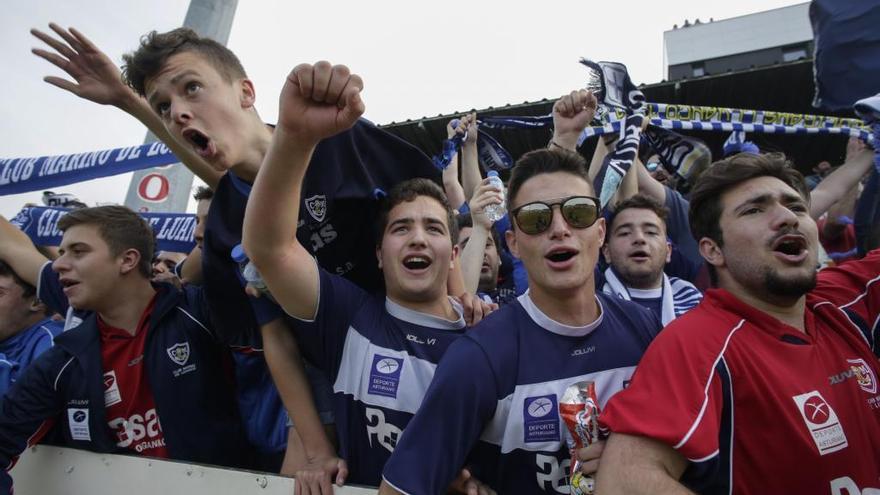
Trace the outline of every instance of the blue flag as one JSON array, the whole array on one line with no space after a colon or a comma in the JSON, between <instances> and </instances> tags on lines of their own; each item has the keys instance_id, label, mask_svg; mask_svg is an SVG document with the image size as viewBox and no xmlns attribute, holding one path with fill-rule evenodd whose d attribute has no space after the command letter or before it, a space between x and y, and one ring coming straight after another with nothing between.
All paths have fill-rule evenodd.
<instances>
[{"instance_id":1,"label":"blue flag","mask_svg":"<svg viewBox=\"0 0 880 495\"><path fill-rule=\"evenodd\" d=\"M813 105L835 111L850 109L855 101L876 94L880 89L880 25L880 2L861 0L813 0L810 6L810 16L815 42L814 68L816 92Z\"/></svg>"},{"instance_id":2,"label":"blue flag","mask_svg":"<svg viewBox=\"0 0 880 495\"><path fill-rule=\"evenodd\" d=\"M53 187L95 179L175 163L179 161L162 142L152 142L144 145L74 154L25 158L0 159L0 196L47 189Z\"/></svg>"}]
</instances>

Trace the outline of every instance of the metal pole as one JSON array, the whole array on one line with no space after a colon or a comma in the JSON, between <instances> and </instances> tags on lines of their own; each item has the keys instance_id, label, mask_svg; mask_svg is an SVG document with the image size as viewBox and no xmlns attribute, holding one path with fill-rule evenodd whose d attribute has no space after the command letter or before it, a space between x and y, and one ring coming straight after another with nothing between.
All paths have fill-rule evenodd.
<instances>
[{"instance_id":1,"label":"metal pole","mask_svg":"<svg viewBox=\"0 0 880 495\"><path fill-rule=\"evenodd\" d=\"M183 164L178 163L168 166L138 171L134 173L126 196L125 205L136 211L169 212L184 212L187 208L193 180L193 175ZM201 35L211 38L225 45L228 40L238 0L191 0L183 25L192 29ZM152 134L148 132L144 143L154 142L158 139Z\"/></svg>"}]
</instances>

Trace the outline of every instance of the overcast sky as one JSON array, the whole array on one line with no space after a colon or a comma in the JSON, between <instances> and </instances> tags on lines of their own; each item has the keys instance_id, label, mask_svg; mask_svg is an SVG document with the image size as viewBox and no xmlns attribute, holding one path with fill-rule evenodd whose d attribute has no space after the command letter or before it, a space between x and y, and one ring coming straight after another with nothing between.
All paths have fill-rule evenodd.
<instances>
[{"instance_id":1,"label":"overcast sky","mask_svg":"<svg viewBox=\"0 0 880 495\"><path fill-rule=\"evenodd\" d=\"M790 0L741 0L736 2L696 0L635 1L501 1L437 2L394 0L305 2L274 0L240 0L228 45L240 57L257 90L257 108L265 122L274 122L277 115L277 96L286 73L298 63L324 59L348 65L365 80L366 117L379 124L470 109L557 97L583 84L585 71L577 62L579 57L624 62L636 84L663 80L663 32L687 19L716 20L798 3ZM42 82L43 76L62 72L29 52L42 44L27 32L33 26L47 31L50 20L80 29L121 65L121 54L136 48L139 36L153 29L165 31L182 25L188 0L7 0L0 18L0 68L0 157L9 158L74 153L141 144L146 130L138 122L112 107L100 107ZM129 174L54 189L58 192L72 192L86 202L123 202L130 178ZM0 214L10 217L27 201L39 202L40 192L0 197Z\"/></svg>"}]
</instances>

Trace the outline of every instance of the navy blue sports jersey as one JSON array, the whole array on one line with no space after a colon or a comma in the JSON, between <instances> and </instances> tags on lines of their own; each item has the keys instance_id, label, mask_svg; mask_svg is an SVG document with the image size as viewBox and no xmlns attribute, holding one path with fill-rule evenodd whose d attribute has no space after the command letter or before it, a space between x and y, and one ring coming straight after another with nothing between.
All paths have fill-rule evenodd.
<instances>
[{"instance_id":1,"label":"navy blue sports jersey","mask_svg":"<svg viewBox=\"0 0 880 495\"><path fill-rule=\"evenodd\" d=\"M458 306L459 320L450 321L404 308L390 300L370 294L346 279L320 270L319 308L312 322L294 320L298 339L307 357L328 373L333 383L335 417L340 446L340 456L348 461L350 472L348 482L378 486L383 466L394 449L402 432L420 405L434 374L436 364L452 342L464 333L465 324Z\"/></svg>"},{"instance_id":2,"label":"navy blue sports jersey","mask_svg":"<svg viewBox=\"0 0 880 495\"><path fill-rule=\"evenodd\" d=\"M601 294L595 295L601 310L600 318L586 327L571 327L553 321L536 307L526 292L516 303L502 307L451 346L441 362L421 407L411 422L383 473L384 479L398 490L410 494L442 494L463 466L468 466L476 477L501 493L569 493L568 478L570 458L566 442L567 430L559 415L559 401L568 386L583 380L594 380L600 407L627 384L641 356L661 327L659 320L652 312L638 305Z\"/></svg>"},{"instance_id":3,"label":"navy blue sports jersey","mask_svg":"<svg viewBox=\"0 0 880 495\"><path fill-rule=\"evenodd\" d=\"M415 177L440 178L431 160L415 147L361 119L352 129L320 142L314 153L304 180L297 236L300 242L316 256L320 265L332 273L345 276L368 291L382 289L382 277L376 263L374 224L378 206L376 199L398 182ZM203 253L204 286L215 325L224 334L247 332L258 337L257 325L268 322L282 315L280 308L270 304L257 305L254 309L242 288L237 266L230 257L231 249L241 242L243 221L250 185L229 172L221 180L214 195L207 219Z\"/></svg>"}]
</instances>

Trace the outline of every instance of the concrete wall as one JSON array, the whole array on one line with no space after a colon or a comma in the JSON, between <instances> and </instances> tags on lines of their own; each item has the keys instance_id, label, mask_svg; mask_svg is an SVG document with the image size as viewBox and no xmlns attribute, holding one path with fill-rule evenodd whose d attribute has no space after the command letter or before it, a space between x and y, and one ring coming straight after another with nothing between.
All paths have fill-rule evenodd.
<instances>
[{"instance_id":1,"label":"concrete wall","mask_svg":"<svg viewBox=\"0 0 880 495\"><path fill-rule=\"evenodd\" d=\"M295 479L267 473L241 471L180 462L156 460L132 456L101 454L67 448L39 445L25 452L11 472L16 495L120 495L156 495L160 494L221 495L257 494L262 495L293 495ZM375 494L377 490L353 487L334 488L335 493L342 495L360 495Z\"/></svg>"}]
</instances>

